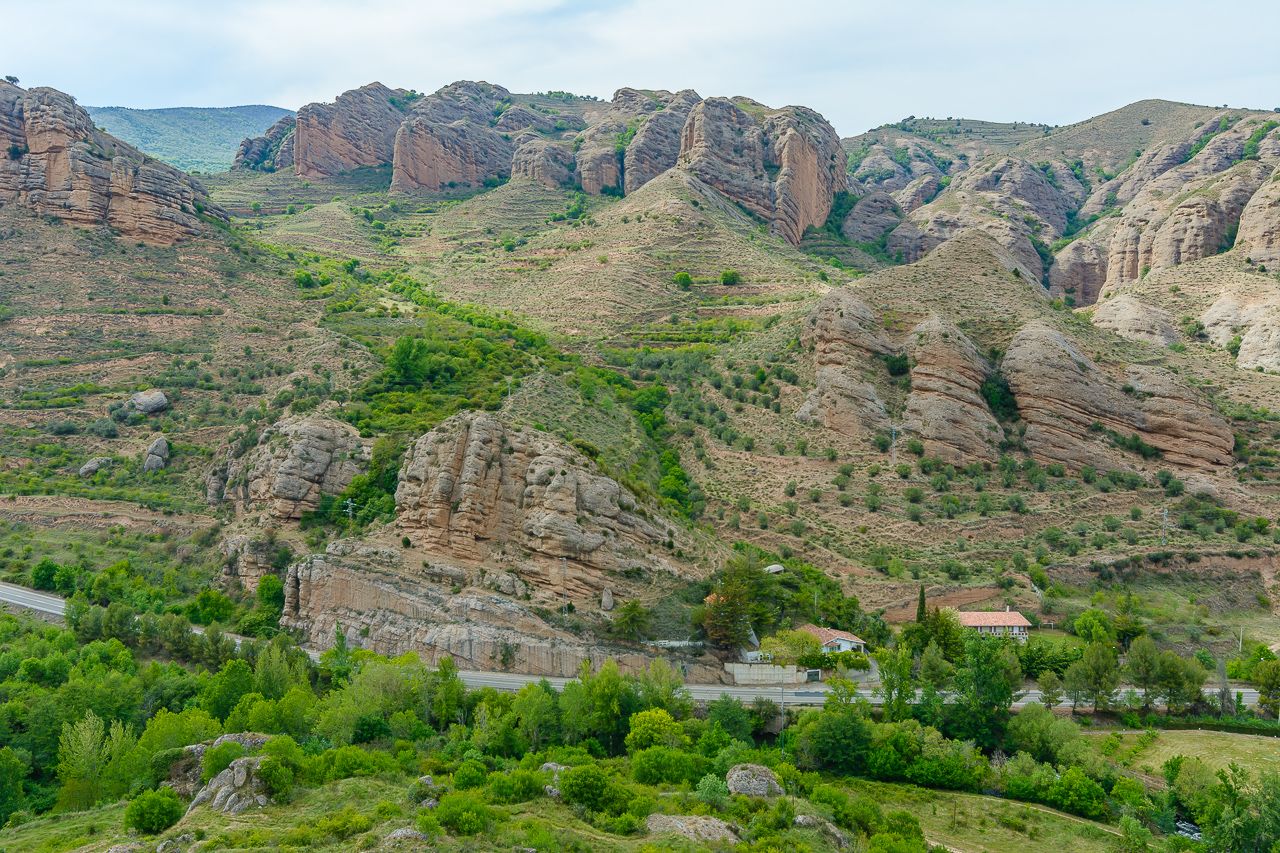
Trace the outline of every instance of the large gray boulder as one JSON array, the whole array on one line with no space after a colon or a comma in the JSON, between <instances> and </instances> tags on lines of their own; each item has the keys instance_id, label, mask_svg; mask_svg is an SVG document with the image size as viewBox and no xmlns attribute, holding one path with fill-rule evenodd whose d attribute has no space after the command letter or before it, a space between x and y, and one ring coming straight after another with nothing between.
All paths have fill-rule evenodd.
<instances>
[{"instance_id":1,"label":"large gray boulder","mask_svg":"<svg viewBox=\"0 0 1280 853\"><path fill-rule=\"evenodd\" d=\"M170 457L170 447L166 438L162 435L154 439L148 447L144 456L143 468L145 472L157 471L165 468Z\"/></svg>"},{"instance_id":2,"label":"large gray boulder","mask_svg":"<svg viewBox=\"0 0 1280 853\"><path fill-rule=\"evenodd\" d=\"M726 775L726 783L731 793L757 797L769 797L781 795L783 791L774 772L768 768L757 764L739 764L731 768Z\"/></svg>"},{"instance_id":3,"label":"large gray boulder","mask_svg":"<svg viewBox=\"0 0 1280 853\"><path fill-rule=\"evenodd\" d=\"M111 465L113 460L109 457L94 457L82 465L78 472L79 476L84 477L91 477L103 468Z\"/></svg>"},{"instance_id":4,"label":"large gray boulder","mask_svg":"<svg viewBox=\"0 0 1280 853\"><path fill-rule=\"evenodd\" d=\"M165 394L160 389L148 389L134 394L130 399L130 404L138 411L144 414L153 414L163 411L169 407L169 402Z\"/></svg>"}]
</instances>

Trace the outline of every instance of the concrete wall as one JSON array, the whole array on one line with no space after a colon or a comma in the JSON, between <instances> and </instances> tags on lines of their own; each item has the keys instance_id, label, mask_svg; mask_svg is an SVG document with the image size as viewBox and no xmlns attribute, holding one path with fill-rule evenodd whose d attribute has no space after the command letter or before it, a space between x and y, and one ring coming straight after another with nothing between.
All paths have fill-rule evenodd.
<instances>
[{"instance_id":1,"label":"concrete wall","mask_svg":"<svg viewBox=\"0 0 1280 853\"><path fill-rule=\"evenodd\" d=\"M724 664L726 672L736 685L790 685L805 683L805 671L795 667L783 667L770 664L729 662Z\"/></svg>"}]
</instances>

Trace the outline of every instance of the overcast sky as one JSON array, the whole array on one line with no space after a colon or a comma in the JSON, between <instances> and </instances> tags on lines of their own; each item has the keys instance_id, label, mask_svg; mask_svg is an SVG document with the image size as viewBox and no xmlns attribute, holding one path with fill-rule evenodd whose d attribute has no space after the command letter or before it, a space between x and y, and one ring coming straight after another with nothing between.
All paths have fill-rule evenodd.
<instances>
[{"instance_id":1,"label":"overcast sky","mask_svg":"<svg viewBox=\"0 0 1280 853\"><path fill-rule=\"evenodd\" d=\"M0 73L20 76L23 86L48 85L72 93L82 104L142 107L266 104L295 108L371 81L429 92L456 79L484 79L518 92L560 89L607 98L619 86L696 90L703 95L746 95L771 105L804 104L819 110L846 136L912 114L1067 124L1148 97L1269 109L1280 106L1280 57L1273 41L1280 30L1280 0L1097 2L1088 0L969 2L829 0L616 0L596 3L571 0L370 0L361 3L326 0L42 0L22 3L0 0L5 29Z\"/></svg>"}]
</instances>

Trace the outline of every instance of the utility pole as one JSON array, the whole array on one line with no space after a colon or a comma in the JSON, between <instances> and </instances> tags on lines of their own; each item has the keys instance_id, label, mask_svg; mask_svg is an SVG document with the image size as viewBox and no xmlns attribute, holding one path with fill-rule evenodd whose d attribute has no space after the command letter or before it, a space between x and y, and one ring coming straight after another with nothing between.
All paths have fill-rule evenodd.
<instances>
[{"instance_id":1,"label":"utility pole","mask_svg":"<svg viewBox=\"0 0 1280 853\"><path fill-rule=\"evenodd\" d=\"M1161 545L1165 545L1167 541L1168 519L1168 510L1166 506L1162 511Z\"/></svg>"},{"instance_id":2,"label":"utility pole","mask_svg":"<svg viewBox=\"0 0 1280 853\"><path fill-rule=\"evenodd\" d=\"M896 424L891 424L891 465L896 466Z\"/></svg>"},{"instance_id":3,"label":"utility pole","mask_svg":"<svg viewBox=\"0 0 1280 853\"><path fill-rule=\"evenodd\" d=\"M343 504L343 508L348 517L349 523L353 522L354 514L356 506L354 502L351 498L347 498Z\"/></svg>"}]
</instances>

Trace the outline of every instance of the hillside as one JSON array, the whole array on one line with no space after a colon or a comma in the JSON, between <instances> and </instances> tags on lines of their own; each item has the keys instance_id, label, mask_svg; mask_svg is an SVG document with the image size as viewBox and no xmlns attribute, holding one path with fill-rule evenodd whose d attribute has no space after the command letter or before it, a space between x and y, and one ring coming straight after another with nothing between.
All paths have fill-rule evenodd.
<instances>
[{"instance_id":1,"label":"hillside","mask_svg":"<svg viewBox=\"0 0 1280 853\"><path fill-rule=\"evenodd\" d=\"M247 105L231 107L183 107L152 109L138 109L123 107L85 107L97 126L150 155L188 172L216 173L228 170L232 165L238 144L246 137L259 135L281 118L291 115L290 111L278 107L262 105Z\"/></svg>"},{"instance_id":2,"label":"hillside","mask_svg":"<svg viewBox=\"0 0 1280 853\"><path fill-rule=\"evenodd\" d=\"M131 828L190 849L439 845L444 849L706 849L740 843L756 849L1108 849L1198 822L1216 853L1248 826L1268 840L1272 777L1215 778L1210 757L1160 769L1141 762L1206 749L1197 739L1079 735L1076 715L1107 731L1194 725L1272 733L1280 697L1276 429L1280 400L1280 131L1268 114L1145 101L1067 128L914 118L846 141L814 110L692 92L622 88L608 101L461 80L428 94L371 83L284 116L264 116L238 145L233 169L195 179L102 129L64 92L0 86L0 580L66 598L67 628L0 618L0 803L19 847L108 850ZM824 672L824 685L737 684L734 664L754 645L780 664ZM1030 643L966 633L956 611L1017 609L1032 623ZM867 652L823 650L805 623L853 634ZM739 692L697 708L682 682ZM496 687L467 689L457 672L505 676Z\"/></svg>"}]
</instances>

